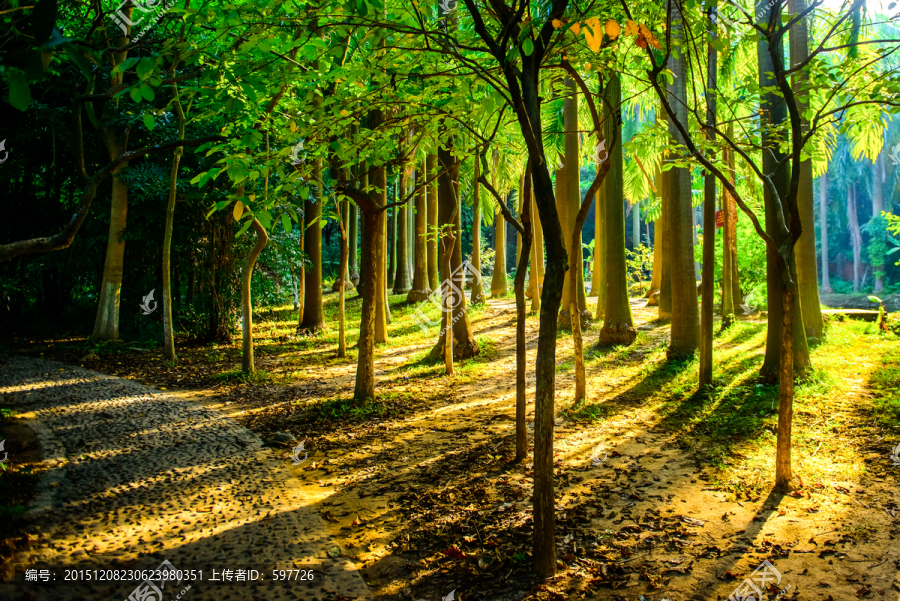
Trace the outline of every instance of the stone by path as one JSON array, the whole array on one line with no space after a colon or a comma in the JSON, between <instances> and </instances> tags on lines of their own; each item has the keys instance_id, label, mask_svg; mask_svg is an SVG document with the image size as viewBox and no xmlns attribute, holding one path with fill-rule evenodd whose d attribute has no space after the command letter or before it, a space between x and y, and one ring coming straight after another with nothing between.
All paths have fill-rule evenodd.
<instances>
[{"instance_id":1,"label":"stone by path","mask_svg":"<svg viewBox=\"0 0 900 601\"><path fill-rule=\"evenodd\" d=\"M19 553L9 571L0 578L0 600L65 600L198 601L202 599L276 601L292 599L322 601L369 598L369 591L355 565L328 533L318 508L330 491L312 491L298 486L292 472L298 469L279 457L284 452L267 449L257 435L214 410L131 381L41 359L14 357L0 363L0 404L13 407L36 432L49 468L30 513L30 548ZM135 570L156 570L165 561L188 577L181 582L142 582ZM37 582L26 581L26 570L38 570ZM248 570L255 570L257 581L247 582ZM288 582L273 580L273 571Z\"/></svg>"}]
</instances>

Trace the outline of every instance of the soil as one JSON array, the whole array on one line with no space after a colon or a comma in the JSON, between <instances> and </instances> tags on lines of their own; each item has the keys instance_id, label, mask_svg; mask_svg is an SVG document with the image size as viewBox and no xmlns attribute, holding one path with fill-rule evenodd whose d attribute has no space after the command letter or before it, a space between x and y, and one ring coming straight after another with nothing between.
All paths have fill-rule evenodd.
<instances>
[{"instance_id":1,"label":"soil","mask_svg":"<svg viewBox=\"0 0 900 601\"><path fill-rule=\"evenodd\" d=\"M476 337L488 336L495 346L483 356L461 365L454 379L414 371L408 358L426 353L433 342L376 352L376 368L379 414L322 414L321 399L346 399L352 390L356 361L328 361L296 368L289 353L257 352L262 371L294 374L290 382L224 383L211 377L199 350L181 352L186 362L177 368L162 365L148 352L91 360L90 368L178 388L184 396L210 404L266 438L285 430L306 441L310 461L291 470L297 486L332 491L322 504L322 514L343 550L362 566L367 583L377 599L445 599L479 600L548 599L620 599L653 601L726 598L766 560L778 571L767 598L798 599L829 601L848 599L897 599L900 588L900 542L898 471L886 457L887 434L874 426L861 399L873 397L865 377L852 380L833 399L834 437L861 455L862 469L802 483L789 495L770 492L771 465L713 466L694 447L690 437L663 421L659 407L647 402L633 378L616 379L589 367L588 388L592 403L603 403L608 415L601 421L576 420L566 410L575 383L570 368L571 336L560 336L558 349L555 491L557 500L558 575L542 582L530 569L532 464L514 462L515 368L515 308L512 299L497 299L472 324ZM642 300L631 302L639 341L619 355L621 362L640 365L646 355L667 342L668 330ZM528 399L533 399L538 319L527 320ZM78 359L45 343L41 352ZM797 452L798 464L815 459ZM854 357L855 362L878 361L874 357ZM290 450L284 449L282 460L290 465ZM804 427L801 408L795 428ZM585 333L593 340L599 325ZM230 365L233 355L217 359Z\"/></svg>"}]
</instances>

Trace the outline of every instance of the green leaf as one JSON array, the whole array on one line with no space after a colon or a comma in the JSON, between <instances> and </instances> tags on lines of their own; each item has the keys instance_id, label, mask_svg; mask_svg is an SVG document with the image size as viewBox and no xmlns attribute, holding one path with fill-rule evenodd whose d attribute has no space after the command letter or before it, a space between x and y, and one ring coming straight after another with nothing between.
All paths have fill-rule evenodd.
<instances>
[{"instance_id":1,"label":"green leaf","mask_svg":"<svg viewBox=\"0 0 900 601\"><path fill-rule=\"evenodd\" d=\"M152 87L147 84L142 84L140 87L140 92L144 99L152 102L155 98L155 93Z\"/></svg>"},{"instance_id":2,"label":"green leaf","mask_svg":"<svg viewBox=\"0 0 900 601\"><path fill-rule=\"evenodd\" d=\"M879 298L869 294L868 299L869 301L875 303L881 304L883 301Z\"/></svg>"},{"instance_id":3,"label":"green leaf","mask_svg":"<svg viewBox=\"0 0 900 601\"><path fill-rule=\"evenodd\" d=\"M243 164L239 163L233 163L227 167L227 175L231 178L234 183L238 183L246 178L247 171Z\"/></svg>"},{"instance_id":4,"label":"green leaf","mask_svg":"<svg viewBox=\"0 0 900 601\"><path fill-rule=\"evenodd\" d=\"M529 56L533 53L534 49L533 43L530 38L526 37L522 44L522 51L525 56Z\"/></svg>"},{"instance_id":5,"label":"green leaf","mask_svg":"<svg viewBox=\"0 0 900 601\"><path fill-rule=\"evenodd\" d=\"M302 200L307 200L309 196L309 188L305 186L301 186L298 191L300 196Z\"/></svg>"},{"instance_id":6,"label":"green leaf","mask_svg":"<svg viewBox=\"0 0 900 601\"><path fill-rule=\"evenodd\" d=\"M139 78L142 80L149 78L153 73L156 67L155 61L151 58L145 57L141 59L136 68L136 72Z\"/></svg>"},{"instance_id":7,"label":"green leaf","mask_svg":"<svg viewBox=\"0 0 900 601\"><path fill-rule=\"evenodd\" d=\"M288 215L284 214L281 218L282 225L286 233L290 235L292 227L291 221Z\"/></svg>"},{"instance_id":8,"label":"green leaf","mask_svg":"<svg viewBox=\"0 0 900 601\"><path fill-rule=\"evenodd\" d=\"M132 87L129 93L132 100L136 103L140 103L142 99L142 95L139 89L135 87Z\"/></svg>"},{"instance_id":9,"label":"green leaf","mask_svg":"<svg viewBox=\"0 0 900 601\"><path fill-rule=\"evenodd\" d=\"M21 111L26 111L31 101L30 90L24 73L16 69L12 69L8 71L8 76L10 88L9 95L9 103L15 108Z\"/></svg>"},{"instance_id":10,"label":"green leaf","mask_svg":"<svg viewBox=\"0 0 900 601\"><path fill-rule=\"evenodd\" d=\"M247 219L244 224L237 233L236 232L235 238L237 238L245 232L252 224L254 220L252 219Z\"/></svg>"},{"instance_id":11,"label":"green leaf","mask_svg":"<svg viewBox=\"0 0 900 601\"><path fill-rule=\"evenodd\" d=\"M78 67L86 79L90 80L91 67L84 55L74 44L69 43L61 46L63 50Z\"/></svg>"},{"instance_id":12,"label":"green leaf","mask_svg":"<svg viewBox=\"0 0 900 601\"><path fill-rule=\"evenodd\" d=\"M143 117L143 122L146 128L150 131L154 130L155 124L155 118L152 114L148 113L144 113L142 119Z\"/></svg>"}]
</instances>

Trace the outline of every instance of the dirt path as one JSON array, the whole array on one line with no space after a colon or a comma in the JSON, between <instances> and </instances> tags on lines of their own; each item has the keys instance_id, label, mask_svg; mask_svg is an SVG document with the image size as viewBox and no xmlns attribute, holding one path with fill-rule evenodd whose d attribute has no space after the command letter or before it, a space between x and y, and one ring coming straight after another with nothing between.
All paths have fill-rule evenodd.
<instances>
[{"instance_id":1,"label":"dirt path","mask_svg":"<svg viewBox=\"0 0 900 601\"><path fill-rule=\"evenodd\" d=\"M41 484L29 527L30 548L18 553L0 589L1 599L125 599L143 579L128 577L129 571L157 569L165 560L181 571L195 571L181 582L161 583L166 601L185 591L184 599L316 599L367 598L367 589L353 563L341 554L340 544L331 538L316 508L328 492L296 486L284 466L254 433L217 412L133 382L44 360L13 358L0 368L0 393L4 405L14 407L35 430L50 470ZM48 582L25 582L24 569L48 569ZM274 582L273 570L288 570L284 578L313 577L312 581ZM254 570L260 574L255 582L239 581L238 570ZM229 580L222 580L225 569L234 571ZM221 582L211 582L215 569Z\"/></svg>"}]
</instances>

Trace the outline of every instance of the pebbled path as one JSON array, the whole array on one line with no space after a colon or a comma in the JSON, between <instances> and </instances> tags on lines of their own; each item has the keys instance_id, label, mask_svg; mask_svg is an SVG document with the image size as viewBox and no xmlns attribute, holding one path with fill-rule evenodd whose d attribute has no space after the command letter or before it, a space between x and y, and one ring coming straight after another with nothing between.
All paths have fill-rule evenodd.
<instances>
[{"instance_id":1,"label":"pebbled path","mask_svg":"<svg viewBox=\"0 0 900 601\"><path fill-rule=\"evenodd\" d=\"M371 598L355 563L344 557L320 516L318 505L330 493L302 489L291 473L298 468L281 459L252 432L214 410L144 386L139 383L41 359L14 357L0 363L0 404L13 407L35 431L50 469L29 512L31 548L19 553L9 571L0 577L0 600L106 600L129 599L142 580L128 577L135 570L156 570L165 560L178 570L195 572L193 580L143 583L143 596L133 596L134 601L255 600L335 601ZM25 569L48 570L48 581L26 582ZM290 582L273 581L273 570L293 569ZM257 570L256 582L239 581L238 570ZM312 570L313 580L301 581L299 570ZM225 569L232 570L231 580L224 580ZM220 580L212 583L213 569Z\"/></svg>"}]
</instances>

